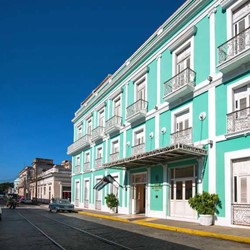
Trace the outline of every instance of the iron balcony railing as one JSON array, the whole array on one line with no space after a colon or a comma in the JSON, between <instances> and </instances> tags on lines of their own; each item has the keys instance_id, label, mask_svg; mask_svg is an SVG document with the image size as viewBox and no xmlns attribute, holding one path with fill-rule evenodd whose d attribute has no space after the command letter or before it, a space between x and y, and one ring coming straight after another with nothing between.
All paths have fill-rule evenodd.
<instances>
[{"instance_id":1,"label":"iron balcony railing","mask_svg":"<svg viewBox=\"0 0 250 250\"><path fill-rule=\"evenodd\" d=\"M96 168L100 168L102 165L102 159L104 158L97 158L95 161Z\"/></svg>"},{"instance_id":2,"label":"iron balcony railing","mask_svg":"<svg viewBox=\"0 0 250 250\"><path fill-rule=\"evenodd\" d=\"M84 171L89 171L90 169L90 162L85 162L84 165Z\"/></svg>"},{"instance_id":3,"label":"iron balcony railing","mask_svg":"<svg viewBox=\"0 0 250 250\"><path fill-rule=\"evenodd\" d=\"M187 68L185 69L170 79L164 83L164 97L165 97L173 93L181 88L181 87L186 86L195 87L195 80L196 72L190 69L191 68Z\"/></svg>"},{"instance_id":4,"label":"iron balcony railing","mask_svg":"<svg viewBox=\"0 0 250 250\"><path fill-rule=\"evenodd\" d=\"M96 128L92 130L92 141L93 141L103 138L104 134L104 127L100 126L96 127Z\"/></svg>"},{"instance_id":5,"label":"iron balcony railing","mask_svg":"<svg viewBox=\"0 0 250 250\"><path fill-rule=\"evenodd\" d=\"M237 225L250 226L250 205L248 204L232 204L232 212L233 214L232 219L232 223Z\"/></svg>"},{"instance_id":6,"label":"iron balcony railing","mask_svg":"<svg viewBox=\"0 0 250 250\"><path fill-rule=\"evenodd\" d=\"M134 145L132 148L132 155L135 155L140 154L145 152L145 143L141 143L141 144Z\"/></svg>"},{"instance_id":7,"label":"iron balcony railing","mask_svg":"<svg viewBox=\"0 0 250 250\"><path fill-rule=\"evenodd\" d=\"M116 161L119 160L119 152L115 152L115 153L110 154L110 162Z\"/></svg>"},{"instance_id":8,"label":"iron balcony railing","mask_svg":"<svg viewBox=\"0 0 250 250\"><path fill-rule=\"evenodd\" d=\"M171 144L175 144L179 143L186 144L192 144L192 129L191 127L180 131L175 132L171 134Z\"/></svg>"},{"instance_id":9,"label":"iron balcony railing","mask_svg":"<svg viewBox=\"0 0 250 250\"><path fill-rule=\"evenodd\" d=\"M110 119L106 121L105 132L106 133L110 133L108 132L116 130L120 129L121 125L122 117L115 115L114 116L110 118Z\"/></svg>"},{"instance_id":10,"label":"iron balcony railing","mask_svg":"<svg viewBox=\"0 0 250 250\"><path fill-rule=\"evenodd\" d=\"M66 153L71 154L89 145L90 145L91 137L91 135L87 134L83 136L76 141L68 147L68 152Z\"/></svg>"},{"instance_id":11,"label":"iron balcony railing","mask_svg":"<svg viewBox=\"0 0 250 250\"><path fill-rule=\"evenodd\" d=\"M250 48L250 27L240 33L224 43L220 46L218 48L219 60L219 64L220 64L231 59L240 53Z\"/></svg>"},{"instance_id":12,"label":"iron balcony railing","mask_svg":"<svg viewBox=\"0 0 250 250\"><path fill-rule=\"evenodd\" d=\"M243 131L249 129L250 129L250 107L249 107L227 114L227 132L228 134Z\"/></svg>"},{"instance_id":13,"label":"iron balcony railing","mask_svg":"<svg viewBox=\"0 0 250 250\"><path fill-rule=\"evenodd\" d=\"M128 120L132 117L136 115L137 114L142 114L146 115L148 104L148 102L142 99L140 99L138 100L129 106L128 106L126 110L127 110L127 116L126 116Z\"/></svg>"}]
</instances>

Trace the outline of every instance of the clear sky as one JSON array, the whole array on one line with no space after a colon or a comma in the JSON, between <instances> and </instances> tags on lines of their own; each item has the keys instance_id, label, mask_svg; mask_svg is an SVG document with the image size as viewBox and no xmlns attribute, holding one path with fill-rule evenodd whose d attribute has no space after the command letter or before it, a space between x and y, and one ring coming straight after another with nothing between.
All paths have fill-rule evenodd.
<instances>
[{"instance_id":1,"label":"clear sky","mask_svg":"<svg viewBox=\"0 0 250 250\"><path fill-rule=\"evenodd\" d=\"M176 9L186 1L182 0L169 1L165 0L128 0L124 1L114 0L1 0L0 11L0 147L0 182L7 181L13 181L24 167L31 164L34 158L44 158L53 159L56 164L71 157L66 154L67 148L73 141L73 125L71 121L80 104L97 85L110 73L114 73Z\"/></svg>"}]
</instances>

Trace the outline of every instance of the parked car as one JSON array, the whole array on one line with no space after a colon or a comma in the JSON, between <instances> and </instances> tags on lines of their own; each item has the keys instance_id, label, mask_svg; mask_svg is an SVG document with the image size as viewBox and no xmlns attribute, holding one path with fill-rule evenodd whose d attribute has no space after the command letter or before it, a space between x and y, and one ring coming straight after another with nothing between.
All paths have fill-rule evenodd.
<instances>
[{"instance_id":1,"label":"parked car","mask_svg":"<svg viewBox=\"0 0 250 250\"><path fill-rule=\"evenodd\" d=\"M57 212L62 211L66 211L70 212L74 211L74 205L69 202L69 200L65 199L53 199L49 205L49 210L50 212L54 211Z\"/></svg>"}]
</instances>

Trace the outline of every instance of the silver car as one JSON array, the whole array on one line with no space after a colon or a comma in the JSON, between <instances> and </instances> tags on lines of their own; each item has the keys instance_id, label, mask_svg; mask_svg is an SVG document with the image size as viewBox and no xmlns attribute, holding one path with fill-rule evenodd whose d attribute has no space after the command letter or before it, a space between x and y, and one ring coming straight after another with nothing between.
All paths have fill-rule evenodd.
<instances>
[{"instance_id":1,"label":"silver car","mask_svg":"<svg viewBox=\"0 0 250 250\"><path fill-rule=\"evenodd\" d=\"M57 212L62 211L66 211L70 212L74 211L74 205L69 202L69 200L65 199L53 199L49 205L49 210L50 212L54 211Z\"/></svg>"}]
</instances>

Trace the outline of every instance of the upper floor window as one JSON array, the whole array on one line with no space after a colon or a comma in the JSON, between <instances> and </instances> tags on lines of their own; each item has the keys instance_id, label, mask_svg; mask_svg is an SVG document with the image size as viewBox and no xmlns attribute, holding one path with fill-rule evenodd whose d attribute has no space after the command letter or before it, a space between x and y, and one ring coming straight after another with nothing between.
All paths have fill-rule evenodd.
<instances>
[{"instance_id":1,"label":"upper floor window","mask_svg":"<svg viewBox=\"0 0 250 250\"><path fill-rule=\"evenodd\" d=\"M144 130L142 129L137 131L136 131L134 135L134 145L140 145L144 143Z\"/></svg>"},{"instance_id":2,"label":"upper floor window","mask_svg":"<svg viewBox=\"0 0 250 250\"><path fill-rule=\"evenodd\" d=\"M189 43L186 47L179 52L178 53L176 56L176 74L178 74L187 68L190 68L191 64L190 59L191 61L191 48Z\"/></svg>"},{"instance_id":3,"label":"upper floor window","mask_svg":"<svg viewBox=\"0 0 250 250\"><path fill-rule=\"evenodd\" d=\"M146 100L146 80L144 76L142 79L141 79L137 82L136 83L136 101L139 100Z\"/></svg>"},{"instance_id":4,"label":"upper floor window","mask_svg":"<svg viewBox=\"0 0 250 250\"><path fill-rule=\"evenodd\" d=\"M92 121L91 117L88 121L87 119L86 133L87 134L91 135L92 133Z\"/></svg>"},{"instance_id":5,"label":"upper floor window","mask_svg":"<svg viewBox=\"0 0 250 250\"><path fill-rule=\"evenodd\" d=\"M189 121L190 117L189 110L185 110L185 111L176 115L175 120L175 132L184 130L189 128L189 123L190 123Z\"/></svg>"},{"instance_id":6,"label":"upper floor window","mask_svg":"<svg viewBox=\"0 0 250 250\"><path fill-rule=\"evenodd\" d=\"M113 141L112 144L112 153L118 153L119 151L119 141L117 140L115 141Z\"/></svg>"},{"instance_id":7,"label":"upper floor window","mask_svg":"<svg viewBox=\"0 0 250 250\"><path fill-rule=\"evenodd\" d=\"M103 158L102 157L103 152L101 151L103 151L102 148L102 147L98 148L97 147L96 158L97 159Z\"/></svg>"},{"instance_id":8,"label":"upper floor window","mask_svg":"<svg viewBox=\"0 0 250 250\"><path fill-rule=\"evenodd\" d=\"M76 159L76 166L80 166L80 156L77 156Z\"/></svg>"},{"instance_id":9,"label":"upper floor window","mask_svg":"<svg viewBox=\"0 0 250 250\"><path fill-rule=\"evenodd\" d=\"M235 10L233 12L233 35L235 36L242 32L247 28L250 27L250 1L248 1L248 2L244 4Z\"/></svg>"},{"instance_id":10,"label":"upper floor window","mask_svg":"<svg viewBox=\"0 0 250 250\"><path fill-rule=\"evenodd\" d=\"M120 96L118 97L113 100L114 110L114 116L121 116L121 100Z\"/></svg>"},{"instance_id":11,"label":"upper floor window","mask_svg":"<svg viewBox=\"0 0 250 250\"><path fill-rule=\"evenodd\" d=\"M99 125L100 127L104 127L105 122L104 121L105 119L104 114L104 110L103 108L100 112L99 110Z\"/></svg>"},{"instance_id":12,"label":"upper floor window","mask_svg":"<svg viewBox=\"0 0 250 250\"><path fill-rule=\"evenodd\" d=\"M91 162L90 161L90 153L88 151L85 155L85 163Z\"/></svg>"},{"instance_id":13,"label":"upper floor window","mask_svg":"<svg viewBox=\"0 0 250 250\"><path fill-rule=\"evenodd\" d=\"M81 125L77 127L77 139L81 138L82 136L82 125Z\"/></svg>"}]
</instances>

